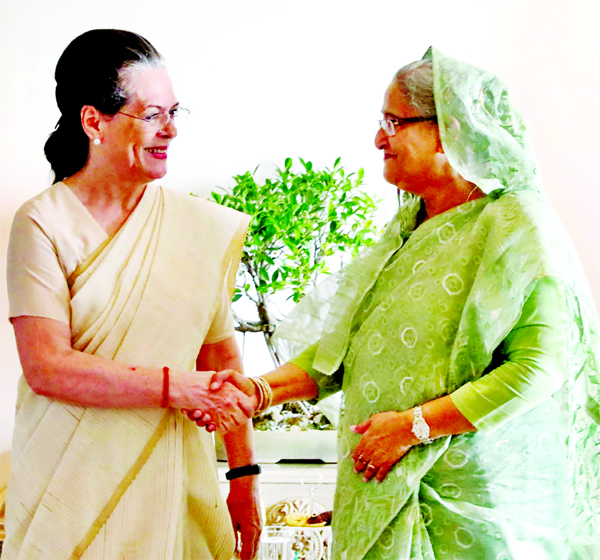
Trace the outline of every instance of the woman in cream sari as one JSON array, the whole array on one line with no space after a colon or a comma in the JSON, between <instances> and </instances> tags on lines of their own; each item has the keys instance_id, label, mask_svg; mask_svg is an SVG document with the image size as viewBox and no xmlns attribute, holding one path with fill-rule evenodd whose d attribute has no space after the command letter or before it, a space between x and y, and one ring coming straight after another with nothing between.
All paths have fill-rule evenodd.
<instances>
[{"instance_id":1,"label":"woman in cream sari","mask_svg":"<svg viewBox=\"0 0 600 560\"><path fill-rule=\"evenodd\" d=\"M544 196L527 130L503 83L497 77L431 49L423 59L400 70L386 91L376 145L384 154L384 177L402 191L404 202L379 241L339 274L303 299L276 332L281 344L294 359L262 378L271 386L273 403L314 398L343 390L340 420L338 483L333 518L335 560L383 559L404 560L590 560L600 558L600 347L598 322L586 282L570 242ZM256 402L265 400L247 380L228 371L215 375L214 391L225 380L234 382Z\"/></svg>"},{"instance_id":2,"label":"woman in cream sari","mask_svg":"<svg viewBox=\"0 0 600 560\"><path fill-rule=\"evenodd\" d=\"M248 221L245 215L151 184L166 173L168 148L186 111L180 107L159 54L146 40L136 34L115 30L94 30L81 35L68 46L58 62L56 96L62 118L45 146L55 177L54 185L23 205L14 220L9 252L10 313L23 370L18 397L6 515L7 534L2 559L17 559L231 559L235 546L234 530L241 533L243 559L254 557L260 532L256 468L253 464L248 398L230 385L223 395L208 393L207 385L212 371L241 366L229 309L231 290ZM212 439L177 410L194 408L210 411L219 429L224 430L229 464L235 470L226 506L220 495Z\"/></svg>"}]
</instances>

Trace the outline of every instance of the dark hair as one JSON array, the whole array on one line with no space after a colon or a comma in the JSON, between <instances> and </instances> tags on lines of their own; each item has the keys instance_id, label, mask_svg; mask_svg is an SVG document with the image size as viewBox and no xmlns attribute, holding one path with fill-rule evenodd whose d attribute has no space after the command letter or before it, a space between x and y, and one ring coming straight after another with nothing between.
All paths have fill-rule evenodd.
<instances>
[{"instance_id":1,"label":"dark hair","mask_svg":"<svg viewBox=\"0 0 600 560\"><path fill-rule=\"evenodd\" d=\"M162 58L153 46L141 36L131 32L112 29L95 29L80 35L69 44L60 57L55 71L56 89L56 99L61 116L54 131L50 135L44 147L45 154L55 175L54 182L60 181L82 169L87 162L89 147L89 140L82 127L80 117L81 108L85 105L91 105L104 114L114 115L128 102L131 95L127 87L128 70L138 66L156 67L162 65Z\"/></svg>"}]
</instances>

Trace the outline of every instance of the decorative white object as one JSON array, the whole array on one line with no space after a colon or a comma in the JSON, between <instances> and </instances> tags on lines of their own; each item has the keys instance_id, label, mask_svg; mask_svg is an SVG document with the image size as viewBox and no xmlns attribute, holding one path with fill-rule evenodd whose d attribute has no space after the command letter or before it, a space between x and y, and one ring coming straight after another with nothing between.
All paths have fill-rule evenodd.
<instances>
[{"instance_id":1,"label":"decorative white object","mask_svg":"<svg viewBox=\"0 0 600 560\"><path fill-rule=\"evenodd\" d=\"M415 406L413 410L414 414L413 424L412 429L413 434L418 438L421 444L429 444L433 441L429 438L430 432L430 428L423 416L421 406Z\"/></svg>"}]
</instances>

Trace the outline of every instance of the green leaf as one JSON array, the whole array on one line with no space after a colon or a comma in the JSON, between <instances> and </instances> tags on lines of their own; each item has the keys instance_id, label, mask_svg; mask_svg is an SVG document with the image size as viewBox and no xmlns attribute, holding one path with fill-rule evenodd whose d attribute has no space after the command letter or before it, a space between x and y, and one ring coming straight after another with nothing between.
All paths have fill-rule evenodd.
<instances>
[{"instance_id":1,"label":"green leaf","mask_svg":"<svg viewBox=\"0 0 600 560\"><path fill-rule=\"evenodd\" d=\"M258 273L260 278L266 280L268 283L269 279L269 275L267 270L265 267L261 267L258 269Z\"/></svg>"}]
</instances>

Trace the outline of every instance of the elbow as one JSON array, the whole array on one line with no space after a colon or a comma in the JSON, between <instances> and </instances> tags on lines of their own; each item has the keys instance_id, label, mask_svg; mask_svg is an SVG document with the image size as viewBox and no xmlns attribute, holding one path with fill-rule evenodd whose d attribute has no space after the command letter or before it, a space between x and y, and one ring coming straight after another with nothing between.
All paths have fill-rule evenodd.
<instances>
[{"instance_id":1,"label":"elbow","mask_svg":"<svg viewBox=\"0 0 600 560\"><path fill-rule=\"evenodd\" d=\"M38 366L23 367L23 374L27 384L36 395L47 397L51 396L50 393L49 373L45 367Z\"/></svg>"},{"instance_id":2,"label":"elbow","mask_svg":"<svg viewBox=\"0 0 600 560\"><path fill-rule=\"evenodd\" d=\"M52 361L44 360L46 361L35 363L23 364L23 375L27 384L36 395L54 399L61 395L61 379L64 383L65 364L64 360Z\"/></svg>"}]
</instances>

